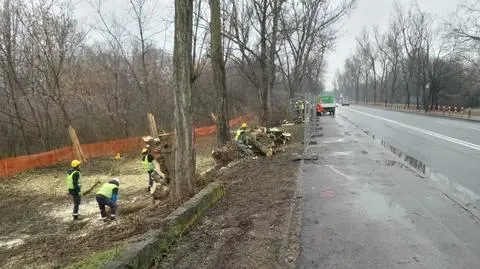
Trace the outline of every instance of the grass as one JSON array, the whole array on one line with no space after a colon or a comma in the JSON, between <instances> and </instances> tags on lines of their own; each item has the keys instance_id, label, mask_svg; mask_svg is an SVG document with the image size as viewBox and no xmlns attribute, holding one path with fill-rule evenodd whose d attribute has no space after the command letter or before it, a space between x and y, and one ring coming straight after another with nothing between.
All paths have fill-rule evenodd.
<instances>
[{"instance_id":1,"label":"grass","mask_svg":"<svg viewBox=\"0 0 480 269\"><path fill-rule=\"evenodd\" d=\"M76 263L75 263L63 268L68 269L94 269L101 268L114 260L119 257L124 253L125 245L120 247L116 247L112 249L106 251L93 253L85 259Z\"/></svg>"}]
</instances>

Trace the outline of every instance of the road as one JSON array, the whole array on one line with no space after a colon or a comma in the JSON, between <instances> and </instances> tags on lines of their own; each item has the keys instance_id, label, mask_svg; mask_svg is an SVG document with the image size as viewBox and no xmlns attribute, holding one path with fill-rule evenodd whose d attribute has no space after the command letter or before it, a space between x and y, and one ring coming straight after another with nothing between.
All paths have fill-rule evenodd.
<instances>
[{"instance_id":1,"label":"road","mask_svg":"<svg viewBox=\"0 0 480 269\"><path fill-rule=\"evenodd\" d=\"M438 169L438 173L446 173L447 169L435 165L450 163L450 169L474 169L470 158L478 158L478 152L473 145L477 143L474 126L466 122L451 122L445 119L429 118L372 109L351 107L340 109L335 117L326 116L318 119L319 131L324 135L314 138L317 144L309 146L308 151L320 155L319 161L305 161L300 178L303 191L303 217L300 244L300 254L297 260L297 268L373 269L380 268L396 268L461 269L480 268L480 225L478 219L446 196L436 181L421 176L404 165L401 159L385 149L364 132L374 133L383 138L392 138L390 142L417 156L426 162L432 159L436 161L432 169ZM456 171L463 176L458 178L465 185L469 182L468 171ZM449 131L447 125L460 130L461 136ZM473 183L471 189L476 189Z\"/></svg>"},{"instance_id":2,"label":"road","mask_svg":"<svg viewBox=\"0 0 480 269\"><path fill-rule=\"evenodd\" d=\"M340 108L340 115L355 123L362 129L370 132L378 138L387 142L396 148L430 167L430 172L427 176L436 182L445 191L466 203L480 209L480 179L478 175L480 170L480 123L458 120L424 116L393 111L362 107L353 107L349 108Z\"/></svg>"}]
</instances>

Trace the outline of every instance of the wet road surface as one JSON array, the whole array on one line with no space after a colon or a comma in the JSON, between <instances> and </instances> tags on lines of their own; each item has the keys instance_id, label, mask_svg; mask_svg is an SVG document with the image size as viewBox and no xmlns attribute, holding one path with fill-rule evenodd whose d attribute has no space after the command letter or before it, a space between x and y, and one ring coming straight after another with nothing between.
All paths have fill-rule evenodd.
<instances>
[{"instance_id":1,"label":"wet road surface","mask_svg":"<svg viewBox=\"0 0 480 269\"><path fill-rule=\"evenodd\" d=\"M301 235L301 253L297 260L297 268L347 268L364 269L387 268L454 268L458 269L480 268L480 226L477 219L443 194L434 181L420 176L403 165L401 160L375 142L361 130L341 116L355 115L346 109L340 111L336 117L320 117L319 122L324 137L313 138L318 144L309 146L309 151L320 155L319 161L306 161L302 168L301 181L303 188L304 205Z\"/></svg>"},{"instance_id":2,"label":"wet road surface","mask_svg":"<svg viewBox=\"0 0 480 269\"><path fill-rule=\"evenodd\" d=\"M480 123L466 121L416 115L407 113L355 106L350 108L340 108L339 114L380 139L401 150L410 156L424 163L430 168L427 176L438 183L443 190L462 201L480 209L480 179L479 175L480 167Z\"/></svg>"}]
</instances>

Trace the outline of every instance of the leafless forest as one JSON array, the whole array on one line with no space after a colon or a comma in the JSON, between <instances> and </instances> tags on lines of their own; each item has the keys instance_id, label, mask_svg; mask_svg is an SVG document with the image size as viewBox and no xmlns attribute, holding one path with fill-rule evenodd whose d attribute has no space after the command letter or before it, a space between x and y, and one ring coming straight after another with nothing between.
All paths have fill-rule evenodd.
<instances>
[{"instance_id":1,"label":"leafless forest","mask_svg":"<svg viewBox=\"0 0 480 269\"><path fill-rule=\"evenodd\" d=\"M415 2L410 5L402 5L398 0L394 5L394 11L391 15L389 26L382 30L366 27L361 35L357 37L357 49L344 63L344 71L336 73L334 85L337 91L355 101L382 104L400 103L424 109L436 109L440 106L476 107L480 105L479 63L480 25L478 14L480 10L480 1L466 1L462 4L447 18L434 17L425 10L421 10Z\"/></svg>"},{"instance_id":2,"label":"leafless forest","mask_svg":"<svg viewBox=\"0 0 480 269\"><path fill-rule=\"evenodd\" d=\"M154 113L159 129L173 130L175 83L174 79L173 52L166 44L172 44L165 33L173 29L173 16L155 21L155 0L128 0L128 8L123 14L114 16L97 0L88 1L97 24L88 25L77 18L74 3L67 0L3 0L0 9L0 147L0 157L35 153L68 145L69 139L66 126L74 126L81 143L85 143L148 134L147 112ZM226 81L229 118L251 112L259 115L265 124L283 119L289 98L301 94L307 89L317 92L323 91L322 74L325 69L324 57L335 45L337 22L354 8L356 0L253 0L224 0L220 2L221 24L213 32L220 28ZM192 97L193 120L195 126L215 124L212 116L221 99L213 76L211 58L219 58L211 53L210 1L198 0L193 2Z\"/></svg>"}]
</instances>

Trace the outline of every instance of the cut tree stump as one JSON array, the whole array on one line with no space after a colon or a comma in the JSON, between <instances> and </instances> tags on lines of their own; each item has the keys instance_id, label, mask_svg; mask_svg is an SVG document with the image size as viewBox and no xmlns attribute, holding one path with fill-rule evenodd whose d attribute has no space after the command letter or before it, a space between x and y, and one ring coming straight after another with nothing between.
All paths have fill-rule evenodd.
<instances>
[{"instance_id":1,"label":"cut tree stump","mask_svg":"<svg viewBox=\"0 0 480 269\"><path fill-rule=\"evenodd\" d=\"M164 174L165 179L168 185L172 181L174 177L175 158L174 145L173 147L172 136L169 134L160 134L157 138L151 137L144 137L143 139L145 143L150 150L151 154L158 163L160 167L160 171Z\"/></svg>"},{"instance_id":2,"label":"cut tree stump","mask_svg":"<svg viewBox=\"0 0 480 269\"><path fill-rule=\"evenodd\" d=\"M168 186L165 186L161 184L154 182L153 186L151 187L150 192L153 198L157 200L161 200L165 199L169 197L169 192L170 190Z\"/></svg>"},{"instance_id":3,"label":"cut tree stump","mask_svg":"<svg viewBox=\"0 0 480 269\"><path fill-rule=\"evenodd\" d=\"M242 158L245 155L239 151L236 146L235 142L229 141L227 144L220 148L218 148L212 151L212 156L215 161L217 165L223 166L235 160Z\"/></svg>"}]
</instances>

